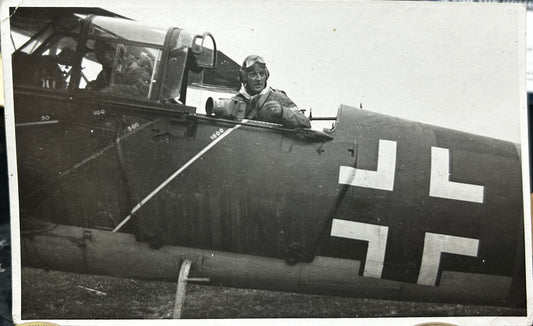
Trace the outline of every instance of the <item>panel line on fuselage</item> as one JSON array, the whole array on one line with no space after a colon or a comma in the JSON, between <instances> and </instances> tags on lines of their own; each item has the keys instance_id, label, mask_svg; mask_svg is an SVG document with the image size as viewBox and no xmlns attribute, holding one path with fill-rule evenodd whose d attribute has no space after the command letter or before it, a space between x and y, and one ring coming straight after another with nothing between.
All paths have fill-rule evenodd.
<instances>
[{"instance_id":1,"label":"panel line on fuselage","mask_svg":"<svg viewBox=\"0 0 533 326\"><path fill-rule=\"evenodd\" d=\"M45 120L41 121L37 121L29 122L17 123L16 122L15 127L34 126L39 125L43 125L54 124L59 123L59 120Z\"/></svg>"},{"instance_id":2,"label":"panel line on fuselage","mask_svg":"<svg viewBox=\"0 0 533 326\"><path fill-rule=\"evenodd\" d=\"M75 164L70 168L64 171L58 173L58 179L63 178L81 167L97 158L102 155L110 149L116 146L117 143L130 136L142 130L148 126L160 120L161 119L156 119L156 120L148 122L125 134L117 138L112 142L100 150L91 154L91 155L79 162ZM58 181L51 181L53 182L44 185L33 191L27 195L27 198L30 198L39 193L44 189L56 183Z\"/></svg>"},{"instance_id":3,"label":"panel line on fuselage","mask_svg":"<svg viewBox=\"0 0 533 326\"><path fill-rule=\"evenodd\" d=\"M213 147L219 142L226 137L233 131L241 127L241 124L238 124L233 127L229 129L222 133L193 157L176 171L162 183L143 199L131 210L130 214L123 219L113 230L113 232L117 232L123 225L129 221L134 213L138 211L141 207L158 193L162 189L180 174L188 167L192 164ZM241 122L246 122L249 120L245 119Z\"/></svg>"}]
</instances>

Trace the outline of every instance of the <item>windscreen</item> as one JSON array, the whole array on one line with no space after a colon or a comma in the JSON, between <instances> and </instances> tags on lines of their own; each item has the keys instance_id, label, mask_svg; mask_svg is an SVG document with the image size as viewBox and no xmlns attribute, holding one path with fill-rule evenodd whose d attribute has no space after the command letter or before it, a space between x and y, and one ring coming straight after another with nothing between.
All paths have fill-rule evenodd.
<instances>
[{"instance_id":1,"label":"windscreen","mask_svg":"<svg viewBox=\"0 0 533 326\"><path fill-rule=\"evenodd\" d=\"M192 41L192 36L188 33L179 29L174 29L171 34L169 47L170 49L167 61L167 68L162 86L161 99L163 101L173 101L184 104L186 99L183 98L182 85L183 79L186 73L185 69L190 45Z\"/></svg>"},{"instance_id":2,"label":"windscreen","mask_svg":"<svg viewBox=\"0 0 533 326\"><path fill-rule=\"evenodd\" d=\"M99 93L133 97L150 98L157 82L157 78L160 65L163 44L165 39L166 29L149 27L133 22L104 17L95 17L89 28L89 38L86 44L86 51L82 59L80 88L101 92Z\"/></svg>"}]
</instances>

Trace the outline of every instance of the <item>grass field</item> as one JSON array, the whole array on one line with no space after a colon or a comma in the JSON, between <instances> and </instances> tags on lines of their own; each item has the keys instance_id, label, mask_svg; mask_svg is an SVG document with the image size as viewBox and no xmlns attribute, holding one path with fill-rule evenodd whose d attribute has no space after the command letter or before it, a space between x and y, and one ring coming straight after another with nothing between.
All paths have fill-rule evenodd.
<instances>
[{"instance_id":1,"label":"grass field","mask_svg":"<svg viewBox=\"0 0 533 326\"><path fill-rule=\"evenodd\" d=\"M183 314L183 318L201 319L206 318L267 318L326 317L333 318L421 316L443 316L524 315L525 309L449 304L419 303L288 293L216 287L188 284ZM147 281L101 276L77 274L28 268L22 268L22 319L164 319L171 318L177 284L169 282ZM103 293L98 293L90 290L96 290Z\"/></svg>"}]
</instances>

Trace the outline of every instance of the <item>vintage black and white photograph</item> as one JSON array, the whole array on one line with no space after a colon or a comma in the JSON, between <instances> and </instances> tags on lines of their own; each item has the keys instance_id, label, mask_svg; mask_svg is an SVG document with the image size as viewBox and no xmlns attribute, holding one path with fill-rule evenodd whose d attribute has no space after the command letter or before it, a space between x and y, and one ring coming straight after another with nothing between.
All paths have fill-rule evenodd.
<instances>
[{"instance_id":1,"label":"vintage black and white photograph","mask_svg":"<svg viewBox=\"0 0 533 326\"><path fill-rule=\"evenodd\" d=\"M525 283L531 282L531 226L527 130L526 49L526 5L493 3L225 0L221 1L155 1L70 3L2 2L1 25L13 256L14 322L43 321L63 324L97 325L126 320L128 325L154 320L164 324L179 319L243 324L268 318L291 324L304 317L325 324L380 325L384 316L390 324L409 325L438 322L456 325L524 325L532 322Z\"/></svg>"}]
</instances>

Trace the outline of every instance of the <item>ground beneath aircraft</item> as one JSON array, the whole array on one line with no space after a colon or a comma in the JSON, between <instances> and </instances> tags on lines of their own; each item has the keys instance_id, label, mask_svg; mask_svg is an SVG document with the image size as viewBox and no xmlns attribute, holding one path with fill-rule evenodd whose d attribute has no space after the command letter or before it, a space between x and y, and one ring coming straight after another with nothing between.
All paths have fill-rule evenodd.
<instances>
[{"instance_id":1,"label":"ground beneath aircraft","mask_svg":"<svg viewBox=\"0 0 533 326\"><path fill-rule=\"evenodd\" d=\"M125 319L135 319L139 318L158 319L171 318L175 295L176 284L170 282L144 281L103 276L85 275L28 268L22 268L22 318L27 319L106 319L110 318ZM183 314L183 318L256 318L283 317L388 317L411 316L471 316L494 315L525 315L525 309L451 304L420 303L300 294L194 285L188 285Z\"/></svg>"}]
</instances>

